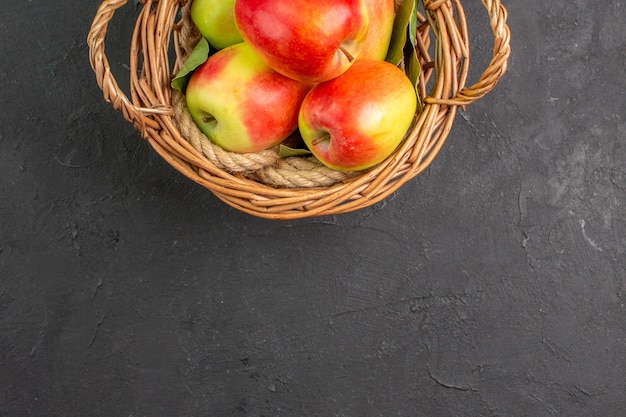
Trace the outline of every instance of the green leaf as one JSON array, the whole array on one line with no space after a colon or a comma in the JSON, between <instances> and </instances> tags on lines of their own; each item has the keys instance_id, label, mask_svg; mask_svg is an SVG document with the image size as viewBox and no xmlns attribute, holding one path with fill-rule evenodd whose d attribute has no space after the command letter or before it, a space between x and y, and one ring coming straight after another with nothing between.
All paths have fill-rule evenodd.
<instances>
[{"instance_id":1,"label":"green leaf","mask_svg":"<svg viewBox=\"0 0 626 417\"><path fill-rule=\"evenodd\" d=\"M304 156L313 154L308 150L306 149L292 148L284 145L280 145L279 152L279 153L280 158L285 158L295 156Z\"/></svg>"},{"instance_id":2,"label":"green leaf","mask_svg":"<svg viewBox=\"0 0 626 417\"><path fill-rule=\"evenodd\" d=\"M415 47L406 45L408 46L405 49L405 54L404 58L405 64L405 71L408 77L415 88L418 101L418 108L421 113L423 106L419 95L418 86L419 79L421 72L421 66L418 59L417 54Z\"/></svg>"},{"instance_id":3,"label":"green leaf","mask_svg":"<svg viewBox=\"0 0 626 417\"><path fill-rule=\"evenodd\" d=\"M209 44L205 38L202 38L194 48L191 54L187 57L180 70L171 83L172 88L184 91L191 73L199 66L207 60L210 50Z\"/></svg>"},{"instance_id":4,"label":"green leaf","mask_svg":"<svg viewBox=\"0 0 626 417\"><path fill-rule=\"evenodd\" d=\"M412 15L415 15L416 20L417 6L417 0L404 0L396 14L392 35L386 61L387 61L397 66L402 62L404 48L407 41L407 29L411 21Z\"/></svg>"},{"instance_id":5,"label":"green leaf","mask_svg":"<svg viewBox=\"0 0 626 417\"><path fill-rule=\"evenodd\" d=\"M422 104L419 96L418 85L419 79L421 72L421 67L416 50L417 42L417 7L419 3L419 0L415 0L415 4L411 13L408 25L408 40L410 41L405 43L404 54L405 72L413 84L416 90L418 101L418 107L421 112Z\"/></svg>"},{"instance_id":6,"label":"green leaf","mask_svg":"<svg viewBox=\"0 0 626 417\"><path fill-rule=\"evenodd\" d=\"M388 54L385 60L397 66L403 65L403 69L414 86L418 100L418 107L421 112L422 104L419 96L418 85L419 79L421 72L421 67L416 50L417 42L418 8L421 0L404 0L397 11Z\"/></svg>"},{"instance_id":7,"label":"green leaf","mask_svg":"<svg viewBox=\"0 0 626 417\"><path fill-rule=\"evenodd\" d=\"M415 4L411 13L409 24L409 38L413 47L416 47L417 31L417 18L418 12L419 0L415 0Z\"/></svg>"}]
</instances>

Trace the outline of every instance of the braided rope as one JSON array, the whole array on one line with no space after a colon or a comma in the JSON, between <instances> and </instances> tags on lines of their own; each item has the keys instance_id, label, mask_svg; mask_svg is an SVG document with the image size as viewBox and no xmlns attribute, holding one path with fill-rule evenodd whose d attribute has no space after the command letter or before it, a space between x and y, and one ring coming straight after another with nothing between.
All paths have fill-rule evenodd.
<instances>
[{"instance_id":1,"label":"braided rope","mask_svg":"<svg viewBox=\"0 0 626 417\"><path fill-rule=\"evenodd\" d=\"M260 181L268 185L278 188L290 188L294 187L299 188L327 187L343 181L359 174L338 171L328 168L323 165L314 157L291 157L278 160L276 166L268 166L261 170L255 173L255 178Z\"/></svg>"}]
</instances>

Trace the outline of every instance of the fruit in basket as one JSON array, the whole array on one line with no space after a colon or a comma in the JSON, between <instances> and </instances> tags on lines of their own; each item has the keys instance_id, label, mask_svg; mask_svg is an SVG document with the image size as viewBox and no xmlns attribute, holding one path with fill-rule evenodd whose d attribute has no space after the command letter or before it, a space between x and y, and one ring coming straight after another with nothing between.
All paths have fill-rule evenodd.
<instances>
[{"instance_id":1,"label":"fruit in basket","mask_svg":"<svg viewBox=\"0 0 626 417\"><path fill-rule=\"evenodd\" d=\"M387 54L392 35L395 16L395 0L365 0L369 17L369 26L364 48L357 59L362 60L374 59L384 60Z\"/></svg>"},{"instance_id":2,"label":"fruit in basket","mask_svg":"<svg viewBox=\"0 0 626 417\"><path fill-rule=\"evenodd\" d=\"M315 83L331 79L346 71L362 51L365 43L369 21L369 17L364 0L235 0L235 21L243 37L270 67L287 76L304 82Z\"/></svg>"},{"instance_id":3,"label":"fruit in basket","mask_svg":"<svg viewBox=\"0 0 626 417\"><path fill-rule=\"evenodd\" d=\"M242 42L217 52L195 70L187 85L186 98L188 109L193 119L203 133L213 142L226 150L234 152L256 152L278 144L291 134L297 127L298 112L302 101L309 90L310 86L282 75L268 67L246 43Z\"/></svg>"},{"instance_id":4,"label":"fruit in basket","mask_svg":"<svg viewBox=\"0 0 626 417\"><path fill-rule=\"evenodd\" d=\"M202 35L206 38L210 45L217 49L222 49L235 44L242 42L243 39L235 23L234 16L234 6L235 0L193 0L190 12L192 20Z\"/></svg>"},{"instance_id":5,"label":"fruit in basket","mask_svg":"<svg viewBox=\"0 0 626 417\"><path fill-rule=\"evenodd\" d=\"M314 86L303 101L299 115L299 126L300 132L308 148L322 163L331 168L344 171L357 171L372 167L387 158L400 144L414 120L417 104L417 99L413 85L404 73L395 66L385 61L374 60L356 61L342 76Z\"/></svg>"}]
</instances>

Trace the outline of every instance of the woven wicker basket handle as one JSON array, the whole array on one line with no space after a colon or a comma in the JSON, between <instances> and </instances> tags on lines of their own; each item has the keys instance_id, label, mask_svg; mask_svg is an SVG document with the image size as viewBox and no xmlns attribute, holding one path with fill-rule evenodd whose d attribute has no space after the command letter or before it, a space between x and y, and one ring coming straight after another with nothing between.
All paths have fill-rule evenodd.
<instances>
[{"instance_id":1,"label":"woven wicker basket handle","mask_svg":"<svg viewBox=\"0 0 626 417\"><path fill-rule=\"evenodd\" d=\"M164 105L147 108L135 106L120 88L111 71L110 66L105 54L104 42L109 22L112 18L116 10L126 4L128 0L104 0L99 7L92 23L87 39L87 43L89 47L89 57L91 65L96 75L96 79L99 86L103 92L104 98L108 103L111 103L115 110L119 110L127 121L132 123L143 132L145 130L146 114L173 114L171 106Z\"/></svg>"},{"instance_id":2,"label":"woven wicker basket handle","mask_svg":"<svg viewBox=\"0 0 626 417\"><path fill-rule=\"evenodd\" d=\"M476 83L470 87L465 87L452 98L448 99L440 99L431 97L427 97L425 101L432 104L439 104L455 106L464 106L473 102L481 98L494 89L499 80L507 70L508 60L511 51L510 44L510 29L506 23L508 15L505 7L501 5L500 0L482 0L483 5L487 9L494 38L493 56L486 69ZM449 0L424 0L426 9L436 9Z\"/></svg>"}]
</instances>

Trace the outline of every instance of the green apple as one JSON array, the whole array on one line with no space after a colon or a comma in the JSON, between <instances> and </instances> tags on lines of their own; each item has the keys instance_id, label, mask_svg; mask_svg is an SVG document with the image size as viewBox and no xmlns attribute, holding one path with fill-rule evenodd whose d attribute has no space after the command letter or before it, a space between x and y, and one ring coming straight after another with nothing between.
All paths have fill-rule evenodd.
<instances>
[{"instance_id":1,"label":"green apple","mask_svg":"<svg viewBox=\"0 0 626 417\"><path fill-rule=\"evenodd\" d=\"M235 0L193 0L191 7L191 19L197 27L202 35L206 38L210 45L217 49L222 49L243 41L243 39L235 23L234 16L234 6Z\"/></svg>"},{"instance_id":2,"label":"green apple","mask_svg":"<svg viewBox=\"0 0 626 417\"><path fill-rule=\"evenodd\" d=\"M245 41L249 43L268 65L286 76L310 83L318 83L335 77L346 71L362 51L367 34L369 18L364 0L236 0L235 5L235 21Z\"/></svg>"},{"instance_id":3,"label":"green apple","mask_svg":"<svg viewBox=\"0 0 626 417\"><path fill-rule=\"evenodd\" d=\"M308 85L281 75L266 65L247 43L243 42L218 51L196 69L190 78L186 90L186 101L191 116L202 132L213 142L226 150L234 152L256 152L278 144L290 135L297 127L299 107L310 88Z\"/></svg>"},{"instance_id":4,"label":"green apple","mask_svg":"<svg viewBox=\"0 0 626 417\"><path fill-rule=\"evenodd\" d=\"M395 17L395 0L365 0L369 16L369 27L364 47L357 59L360 60L366 60L373 59L384 60L387 54L392 35Z\"/></svg>"},{"instance_id":5,"label":"green apple","mask_svg":"<svg viewBox=\"0 0 626 417\"><path fill-rule=\"evenodd\" d=\"M302 103L299 115L299 128L303 139L309 149L322 163L331 168L343 171L357 171L369 168L381 162L391 154L402 141L414 120L417 104L417 97L413 85L404 73L395 66L385 61L375 60L355 61L345 73L334 79L315 85L308 94Z\"/></svg>"}]
</instances>

